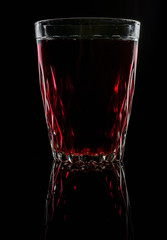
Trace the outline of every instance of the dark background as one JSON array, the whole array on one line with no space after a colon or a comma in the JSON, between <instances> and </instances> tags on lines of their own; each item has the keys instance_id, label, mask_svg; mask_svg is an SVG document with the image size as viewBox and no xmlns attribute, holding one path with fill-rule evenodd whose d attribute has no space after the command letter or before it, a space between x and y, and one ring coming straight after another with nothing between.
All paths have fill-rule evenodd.
<instances>
[{"instance_id":1,"label":"dark background","mask_svg":"<svg viewBox=\"0 0 167 240\"><path fill-rule=\"evenodd\" d=\"M9 17L2 20L6 27L4 36L6 40L8 50L4 59L5 67L6 99L5 116L5 125L9 132L6 139L7 145L6 153L8 157L7 161L13 176L7 189L12 189L12 198L10 192L10 198L9 205L14 212L10 210L7 216L7 226L14 226L13 234L18 239L39 239L40 226L44 207L44 200L46 195L52 158L47 131L39 86L36 44L34 34L34 22L43 19L61 17L118 17L135 19L141 21L141 35L139 45L136 85L132 111L128 133L124 160L125 164L127 182L132 209L133 220L136 240L140 239L162 239L163 219L165 208L163 201L165 193L164 186L165 178L162 173L165 159L164 153L165 147L163 144L166 140L165 131L165 124L163 116L165 113L165 98L163 93L166 87L165 82L165 42L164 38L165 20L164 11L165 7L164 0L148 0L142 1L138 0L94 1L49 1L45 2L37 1L33 3L21 1L17 4L10 4L10 13ZM8 6L4 10L4 15L7 12Z\"/></svg>"}]
</instances>

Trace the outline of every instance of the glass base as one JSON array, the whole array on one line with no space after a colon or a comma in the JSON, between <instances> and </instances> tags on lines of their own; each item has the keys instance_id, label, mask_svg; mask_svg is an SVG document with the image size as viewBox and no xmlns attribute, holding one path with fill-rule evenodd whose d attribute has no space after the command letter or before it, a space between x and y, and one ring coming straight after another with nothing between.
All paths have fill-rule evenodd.
<instances>
[{"instance_id":1,"label":"glass base","mask_svg":"<svg viewBox=\"0 0 167 240\"><path fill-rule=\"evenodd\" d=\"M70 154L68 155L62 152L63 153L57 153L56 150L52 149L52 150L54 161L53 165L54 164L57 166L55 167L60 166L61 168L61 170L71 171L80 170L101 170L113 168L112 164L114 163L118 163L122 162L123 155L124 151L124 147L121 148L121 152L119 146L116 152L116 150L111 153L107 154L89 154L91 153L85 154Z\"/></svg>"},{"instance_id":2,"label":"glass base","mask_svg":"<svg viewBox=\"0 0 167 240\"><path fill-rule=\"evenodd\" d=\"M72 237L73 239L77 239L81 237L93 237L93 238L101 236L105 239L110 238L114 240L133 240L133 233L131 221L130 206L126 183L123 163L120 161L112 161L111 163L107 157L106 162L102 161L96 155L96 160L91 158L88 162L88 156L82 156L80 160L77 159L76 163L66 164L62 164L63 161L57 160L59 159L53 161L48 192L46 200L45 217L41 240L52 240L61 238Z\"/></svg>"}]
</instances>

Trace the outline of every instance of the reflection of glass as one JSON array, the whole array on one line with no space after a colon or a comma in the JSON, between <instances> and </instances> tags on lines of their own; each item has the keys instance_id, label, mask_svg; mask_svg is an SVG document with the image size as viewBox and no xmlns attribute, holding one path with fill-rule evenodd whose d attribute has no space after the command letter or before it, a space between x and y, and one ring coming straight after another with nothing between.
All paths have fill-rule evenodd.
<instances>
[{"instance_id":1,"label":"reflection of glass","mask_svg":"<svg viewBox=\"0 0 167 240\"><path fill-rule=\"evenodd\" d=\"M35 25L35 30L37 43L40 84L49 136L54 159L52 169L46 204L45 228L43 238L49 240L58 237L72 237L84 234L95 236L99 234L112 235L111 239L132 239L132 231L130 222L129 203L122 160L124 151L126 135L130 114L134 90L138 43L140 23L134 20L102 18L69 18L38 21Z\"/></svg>"}]
</instances>

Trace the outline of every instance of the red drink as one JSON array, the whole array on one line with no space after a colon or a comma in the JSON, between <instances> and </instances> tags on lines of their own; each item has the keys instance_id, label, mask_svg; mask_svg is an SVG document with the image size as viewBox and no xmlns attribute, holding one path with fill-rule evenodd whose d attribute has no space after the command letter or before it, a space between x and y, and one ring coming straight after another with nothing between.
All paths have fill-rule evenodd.
<instances>
[{"instance_id":1,"label":"red drink","mask_svg":"<svg viewBox=\"0 0 167 240\"><path fill-rule=\"evenodd\" d=\"M129 202L122 159L124 150L126 134L129 120L134 90L138 43L140 23L135 20L103 18L71 18L67 19L51 19L35 22L35 30L37 42L40 83L45 113L54 160L52 168L46 201L44 225L42 237L43 240L90 238L95 239L99 237L103 239L122 240L133 240L130 213Z\"/></svg>"},{"instance_id":2,"label":"red drink","mask_svg":"<svg viewBox=\"0 0 167 240\"><path fill-rule=\"evenodd\" d=\"M61 153L67 161L67 156L72 156L72 160L79 156L87 155L92 156L110 156L110 160L120 159L122 156L132 101L134 89L137 53L137 41L133 40L103 39L63 39L58 39L42 40L38 41L38 57L41 89L51 144L55 159Z\"/></svg>"}]
</instances>

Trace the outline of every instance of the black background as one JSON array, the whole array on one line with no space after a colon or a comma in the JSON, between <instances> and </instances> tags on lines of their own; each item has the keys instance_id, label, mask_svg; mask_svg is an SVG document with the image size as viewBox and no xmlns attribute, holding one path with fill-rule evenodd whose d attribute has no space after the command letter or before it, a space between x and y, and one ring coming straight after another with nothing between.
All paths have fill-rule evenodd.
<instances>
[{"instance_id":1,"label":"black background","mask_svg":"<svg viewBox=\"0 0 167 240\"><path fill-rule=\"evenodd\" d=\"M7 164L12 174L8 185L9 199L6 222L9 230L13 227L12 234L18 239L39 239L40 226L41 222L52 160L52 156L50 148L39 86L36 44L34 34L34 22L43 19L59 17L118 17L135 19L141 21L141 34L140 38L135 93L127 140L124 160L125 164L127 182L131 204L135 234L135 239L141 239L162 238L163 220L165 209L163 202L165 191L163 169L165 165L165 122L164 118L165 114L165 65L165 31L164 0L148 0L142 1L138 0L94 1L46 1L27 2L10 3L10 15L8 6L4 7L1 11L8 14L1 22L5 28L2 35L2 40L5 40L1 47L5 49L3 44L7 43L5 55L3 60L5 72L1 80L7 85L0 90L5 93L5 111L3 115L5 122L4 128L5 134Z\"/></svg>"}]
</instances>

